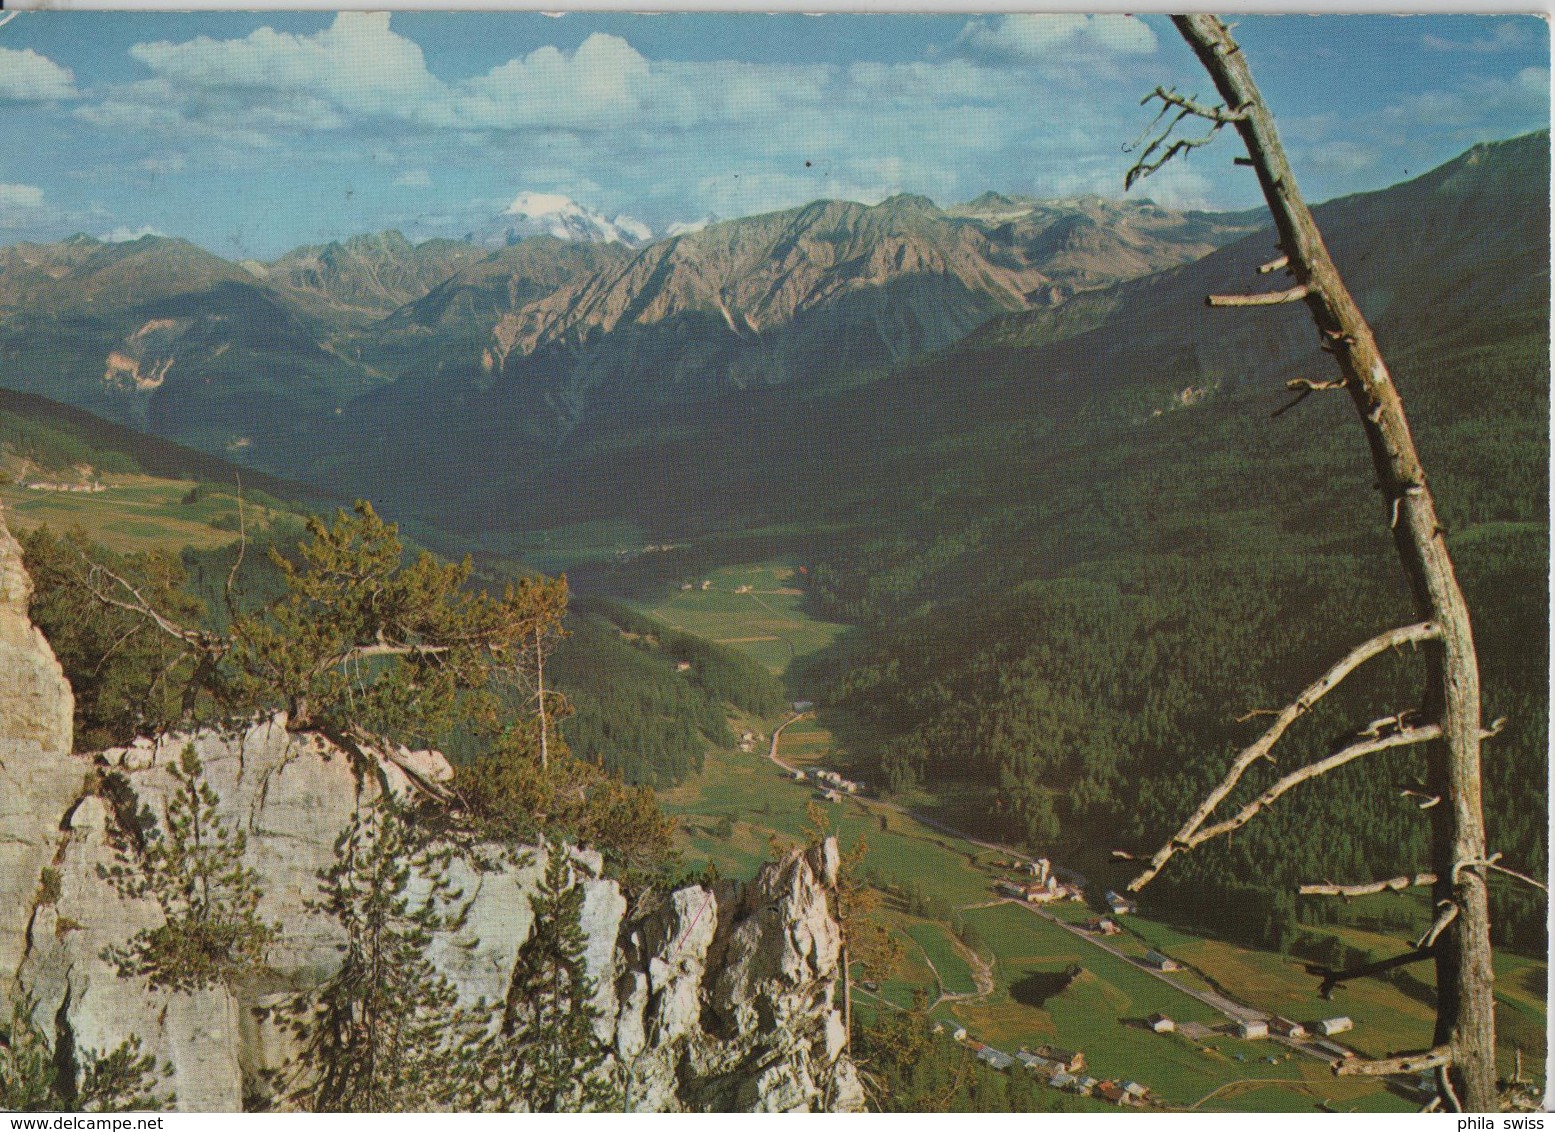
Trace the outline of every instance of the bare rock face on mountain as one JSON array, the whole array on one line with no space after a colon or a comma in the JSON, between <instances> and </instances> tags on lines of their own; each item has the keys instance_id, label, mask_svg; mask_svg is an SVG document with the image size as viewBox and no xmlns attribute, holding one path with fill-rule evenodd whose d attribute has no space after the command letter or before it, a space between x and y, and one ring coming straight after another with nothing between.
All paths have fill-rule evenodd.
<instances>
[{"instance_id":1,"label":"bare rock face on mountain","mask_svg":"<svg viewBox=\"0 0 1555 1132\"><path fill-rule=\"evenodd\" d=\"M14 972L21 960L29 913L43 868L51 863L61 838L60 819L81 791L86 765L71 758L73 695L59 665L42 634L30 623L27 610L32 585L23 567L19 547L0 516L0 972Z\"/></svg>"},{"instance_id":2,"label":"bare rock face on mountain","mask_svg":"<svg viewBox=\"0 0 1555 1132\"><path fill-rule=\"evenodd\" d=\"M335 862L335 842L360 808L385 793L401 798L453 774L436 752L344 750L319 736L289 732L281 715L226 733L209 730L140 741L87 758L70 755L71 693L48 646L26 618L27 578L15 543L0 524L0 947L0 985L30 1001L35 1022L68 1058L111 1051L132 1037L172 1073L159 1087L183 1111L224 1111L282 1103L271 1083L296 1053L295 1040L262 1012L324 981L338 969L344 935L338 922L317 910L321 874ZM466 1006L503 1001L519 948L533 928L532 903L551 853L567 853L583 902L586 966L595 983L596 1035L611 1051L631 1108L638 1111L861 1109L857 1073L844 1055L837 993L839 942L826 891L832 847L795 854L764 868L753 882L662 893L650 910L628 920L626 899L593 850L542 844L510 858L492 851L453 859L449 878L460 894L459 927L434 937L428 956ZM154 900L126 895L106 874L134 856L132 828L164 814L178 783L172 772L186 746L193 746L225 822L246 832L245 864L259 876L261 918L282 928L260 972L239 982L187 992L160 991L120 974L109 953L164 920Z\"/></svg>"}]
</instances>

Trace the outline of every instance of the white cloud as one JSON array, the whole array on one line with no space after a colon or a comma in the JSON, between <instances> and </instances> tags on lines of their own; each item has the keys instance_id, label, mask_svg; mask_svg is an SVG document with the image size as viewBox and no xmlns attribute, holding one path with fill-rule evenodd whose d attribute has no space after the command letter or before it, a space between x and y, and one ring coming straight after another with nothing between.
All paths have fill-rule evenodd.
<instances>
[{"instance_id":1,"label":"white cloud","mask_svg":"<svg viewBox=\"0 0 1555 1132\"><path fill-rule=\"evenodd\" d=\"M33 209L42 208L44 201L43 189L35 186L15 183L0 183L0 209Z\"/></svg>"},{"instance_id":2,"label":"white cloud","mask_svg":"<svg viewBox=\"0 0 1555 1132\"><path fill-rule=\"evenodd\" d=\"M650 63L622 38L594 32L571 54L548 45L463 83L447 96L453 122L468 128L508 130L527 127L570 128L603 128L637 117L650 76Z\"/></svg>"},{"instance_id":3,"label":"white cloud","mask_svg":"<svg viewBox=\"0 0 1555 1132\"><path fill-rule=\"evenodd\" d=\"M621 36L593 33L573 50L544 46L468 78L445 81L430 73L420 47L394 30L388 14L343 13L325 30L302 36L263 28L239 39L140 44L131 50L152 77L108 89L78 116L114 132L199 140L191 165L256 168L284 154L291 160L349 164L356 145L394 155L394 186L447 192L470 176L489 193L494 166L514 185L561 192L600 208L644 217L656 227L700 213L734 216L795 205L821 197L875 202L898 192L920 193L942 201L964 199L996 183L1012 191L1030 191L1047 166L1075 171L1137 106L1134 85L1117 81L1118 68L1158 49L1154 31L1140 20L1121 16L986 17L968 21L955 43L918 61L841 64L648 59ZM459 232L491 219L467 199L436 201L437 213L461 217ZM1094 174L1113 193L1121 186L1122 165ZM1010 181L1010 169L1030 170L1026 184Z\"/></svg>"},{"instance_id":4,"label":"white cloud","mask_svg":"<svg viewBox=\"0 0 1555 1132\"><path fill-rule=\"evenodd\" d=\"M18 50L0 47L0 102L12 101L25 102L69 99L77 97L72 71L29 49Z\"/></svg>"},{"instance_id":5,"label":"white cloud","mask_svg":"<svg viewBox=\"0 0 1555 1132\"><path fill-rule=\"evenodd\" d=\"M329 27L311 36L295 35L261 27L242 40L214 40L204 35L180 44L161 42L134 45L129 53L163 79L184 89L282 93L328 104L341 110L368 115L399 116L442 93L442 84L429 73L419 45L391 31L389 12L342 12Z\"/></svg>"},{"instance_id":6,"label":"white cloud","mask_svg":"<svg viewBox=\"0 0 1555 1132\"><path fill-rule=\"evenodd\" d=\"M1437 131L1496 128L1503 123L1519 123L1511 128L1532 129L1535 125L1547 125L1549 120L1550 76L1547 67L1526 67L1510 79L1471 78L1456 88L1430 91L1405 99L1384 111L1380 119L1389 129L1422 128Z\"/></svg>"},{"instance_id":7,"label":"white cloud","mask_svg":"<svg viewBox=\"0 0 1555 1132\"><path fill-rule=\"evenodd\" d=\"M1463 41L1453 40L1427 33L1420 41L1429 50L1441 52L1486 55L1533 48L1536 44L1536 36L1547 38L1548 32L1539 17L1531 16L1516 20L1498 21L1492 25L1488 35Z\"/></svg>"},{"instance_id":8,"label":"white cloud","mask_svg":"<svg viewBox=\"0 0 1555 1132\"><path fill-rule=\"evenodd\" d=\"M121 243L132 242L148 236L165 237L166 233L152 226L147 225L135 228L125 226L118 226L99 237L104 241L110 243Z\"/></svg>"},{"instance_id":9,"label":"white cloud","mask_svg":"<svg viewBox=\"0 0 1555 1132\"><path fill-rule=\"evenodd\" d=\"M1301 164L1320 174L1333 174L1348 176L1363 172L1376 166L1379 154L1376 147L1345 140L1335 140L1304 148L1301 153Z\"/></svg>"},{"instance_id":10,"label":"white cloud","mask_svg":"<svg viewBox=\"0 0 1555 1132\"><path fill-rule=\"evenodd\" d=\"M968 54L1001 62L1059 64L1073 61L1078 57L1151 54L1158 49L1154 30L1136 17L1113 14L1013 14L971 20L966 24L956 42L956 48Z\"/></svg>"}]
</instances>

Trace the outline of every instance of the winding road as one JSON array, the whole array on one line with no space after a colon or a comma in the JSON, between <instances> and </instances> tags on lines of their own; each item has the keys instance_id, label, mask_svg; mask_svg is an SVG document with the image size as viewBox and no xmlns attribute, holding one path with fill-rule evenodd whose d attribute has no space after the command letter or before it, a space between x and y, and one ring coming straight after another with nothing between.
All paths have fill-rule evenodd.
<instances>
[{"instance_id":1,"label":"winding road","mask_svg":"<svg viewBox=\"0 0 1555 1132\"><path fill-rule=\"evenodd\" d=\"M1180 992L1206 1005L1234 1023L1259 1020L1268 1022L1273 1016L1269 1011L1249 1006L1214 991L1190 988L1169 977L1167 973L1142 964L1119 948L1077 925L1068 923L1047 910L1023 901L1005 900L1055 924L1084 941L1107 952L1158 979ZM952 827L889 801L853 796L852 800L866 808L875 807L894 811L920 824L957 838L978 847L1008 855L1016 859L1031 860L1029 856L1005 846L980 840ZM784 761L778 754L782 731L790 725L810 716L814 712L795 712L773 731L767 758L791 776L798 768ZM1333 1057L1302 1042L1270 1033L1270 1041L1327 1063L1332 1063ZM942 996L947 997L940 982Z\"/></svg>"}]
</instances>

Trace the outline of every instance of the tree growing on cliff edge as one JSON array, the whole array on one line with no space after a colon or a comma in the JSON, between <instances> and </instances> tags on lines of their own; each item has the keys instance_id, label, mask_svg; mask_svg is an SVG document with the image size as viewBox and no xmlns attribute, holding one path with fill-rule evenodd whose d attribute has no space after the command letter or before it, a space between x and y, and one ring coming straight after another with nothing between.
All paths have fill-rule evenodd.
<instances>
[{"instance_id":1,"label":"tree growing on cliff edge","mask_svg":"<svg viewBox=\"0 0 1555 1132\"><path fill-rule=\"evenodd\" d=\"M183 591L186 575L179 561L157 552L121 555L91 543L79 529L58 536L45 526L18 535L34 586L29 615L44 633L71 682L75 703L75 745L78 750L96 750L177 725L181 721L208 718L212 705L208 690L193 682L201 654L183 635L165 630L146 617L143 610L159 610L170 628L195 627L206 612L203 604Z\"/></svg>"},{"instance_id":2,"label":"tree growing on cliff edge","mask_svg":"<svg viewBox=\"0 0 1555 1132\"><path fill-rule=\"evenodd\" d=\"M469 588L471 562L443 563L426 551L407 564L395 524L385 523L364 500L349 513L338 511L333 524L311 517L295 561L271 549L271 560L286 582L286 594L260 611L236 618L219 671L226 697L237 706L284 705L293 729L315 729L338 735L390 736L405 741L428 741L459 723L493 724L498 706L489 691L493 675L504 668L523 669L535 642L557 633L566 602L566 580L519 582L498 597Z\"/></svg>"},{"instance_id":3,"label":"tree growing on cliff edge","mask_svg":"<svg viewBox=\"0 0 1555 1132\"><path fill-rule=\"evenodd\" d=\"M161 827L148 830L142 845L125 845L118 864L104 872L124 897L155 900L165 919L159 927L138 932L124 947L110 949L105 957L115 963L122 977L144 977L154 987L184 991L214 985L259 969L271 944L280 936L280 924L265 923L257 914L261 895L258 874L245 865L246 832L220 815L218 797L205 778L204 769L192 745L186 745L168 771L177 784L168 801Z\"/></svg>"},{"instance_id":4,"label":"tree growing on cliff edge","mask_svg":"<svg viewBox=\"0 0 1555 1132\"><path fill-rule=\"evenodd\" d=\"M497 1108L510 1111L520 1105L530 1112L576 1112L620 1109L622 1096L607 1066L610 1051L593 1030L602 1013L594 1004L595 980L587 974L585 955L587 940L582 924L585 892L577 882L565 847L552 847L543 877L532 902L534 920L530 934L517 953L499 1026L488 1051Z\"/></svg>"},{"instance_id":5,"label":"tree growing on cliff edge","mask_svg":"<svg viewBox=\"0 0 1555 1132\"><path fill-rule=\"evenodd\" d=\"M863 871L863 863L869 851L866 839L861 835L847 851L839 851L838 866L829 893L835 905L832 911L839 926L841 937L840 965L845 1042L851 1048L853 1032L852 990L852 968L856 963L867 979L885 978L902 958L903 946L876 917L883 901L881 892L870 884ZM807 823L805 830L810 846L822 846L835 835L830 816L824 806L812 800L806 806Z\"/></svg>"},{"instance_id":6,"label":"tree growing on cliff edge","mask_svg":"<svg viewBox=\"0 0 1555 1132\"><path fill-rule=\"evenodd\" d=\"M568 597L565 579L525 579L494 595L470 586L471 562L446 563L425 552L408 563L396 525L384 522L365 501L338 513L331 522L310 517L306 537L290 555L271 547L268 558L283 587L279 598L244 610L234 591L243 554L227 578L227 629L219 632L203 622L205 608L182 591L178 564L157 555L114 556L78 537L35 533L26 537L27 563L35 578L33 611L73 677L81 678L87 734L120 742L138 732L284 708L293 730L320 730L340 740L426 742L458 726L493 727L499 710L493 678L526 680L558 633ZM554 693L539 698L547 723L555 713Z\"/></svg>"},{"instance_id":7,"label":"tree growing on cliff edge","mask_svg":"<svg viewBox=\"0 0 1555 1132\"><path fill-rule=\"evenodd\" d=\"M1143 101L1161 103L1160 113L1126 182L1130 186L1178 156L1208 144L1227 124L1239 132L1262 190L1278 231L1280 256L1260 269L1263 274L1284 271L1295 280L1287 289L1250 295L1209 295L1210 307L1236 308L1305 302L1316 324L1321 347L1338 362L1338 378L1291 380L1292 408L1313 393L1348 392L1364 431L1398 553L1419 620L1358 645L1281 710L1261 737L1238 755L1227 775L1128 886L1137 892L1158 874L1172 856L1239 828L1294 787L1365 756L1397 747L1423 745L1427 753L1422 808L1430 810L1432 858L1429 869L1408 877L1349 885L1327 883L1304 886L1308 894L1352 895L1418 885L1431 886L1437 919L1410 952L1377 965L1327 974L1326 985L1427 958L1435 962L1438 1012L1432 1049L1377 1061L1351 1060L1335 1064L1337 1073L1381 1075L1435 1070L1442 1105L1460 1111L1491 1111L1498 1107L1487 885L1494 873L1537 883L1505 868L1487 849L1481 799L1480 745L1499 729L1482 727L1478 667L1469 613L1400 398L1372 332L1330 257L1314 218L1301 196L1267 106L1252 78L1245 56L1224 23L1212 15L1174 16L1176 27L1208 71L1223 102L1212 106L1160 87ZM1368 660L1406 646L1424 651L1427 671L1421 706L1380 717L1341 742L1327 757L1284 775L1227 818L1210 820L1251 767L1270 756L1276 741L1317 701ZM1177 133L1183 123L1205 126L1197 137Z\"/></svg>"},{"instance_id":8,"label":"tree growing on cliff edge","mask_svg":"<svg viewBox=\"0 0 1555 1132\"><path fill-rule=\"evenodd\" d=\"M455 987L434 967L427 954L434 934L458 926L452 907L460 895L446 879L450 852L426 848L391 799L381 798L361 809L336 843L336 862L323 876L322 898L312 907L338 921L346 936L341 966L322 986L295 996L274 1013L301 1044L301 1055L279 1084L290 1099L318 1112L387 1112L470 1109L481 1095L486 1069L481 1056L488 1028L489 1010L460 1007Z\"/></svg>"},{"instance_id":9,"label":"tree growing on cliff edge","mask_svg":"<svg viewBox=\"0 0 1555 1132\"><path fill-rule=\"evenodd\" d=\"M99 1113L166 1110L172 1107L176 1095L157 1091L171 1072L171 1065L158 1066L153 1056L142 1053L140 1038L130 1037L105 1056L90 1050L56 1049L33 1019L33 1003L22 996L13 999L9 1023L0 1023L0 1112L78 1112Z\"/></svg>"}]
</instances>

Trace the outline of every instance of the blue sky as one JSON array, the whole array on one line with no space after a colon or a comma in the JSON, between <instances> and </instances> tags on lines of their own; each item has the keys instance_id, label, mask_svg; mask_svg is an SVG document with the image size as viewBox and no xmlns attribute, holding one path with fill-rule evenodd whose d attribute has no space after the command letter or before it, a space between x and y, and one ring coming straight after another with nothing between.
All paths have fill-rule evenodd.
<instances>
[{"instance_id":1,"label":"blue sky","mask_svg":"<svg viewBox=\"0 0 1555 1132\"><path fill-rule=\"evenodd\" d=\"M1042 196L1121 194L1127 144L1150 122L1138 100L1158 84L1206 94L1211 86L1164 16L543 15L531 13L120 13L27 11L0 28L0 243L86 233L120 238L147 230L187 237L225 256L269 258L292 246L396 226L414 238L461 234L484 225L521 191L566 194L610 216L626 213L661 231L669 222L753 214L829 196L873 203L897 192L922 193L945 205L991 190ZM1316 200L1387 185L1427 170L1473 144L1549 125L1549 33L1539 17L1243 17L1236 32L1275 111L1306 195ZM1251 173L1233 168L1230 136L1134 189L1171 206L1242 208L1258 203Z\"/></svg>"}]
</instances>

